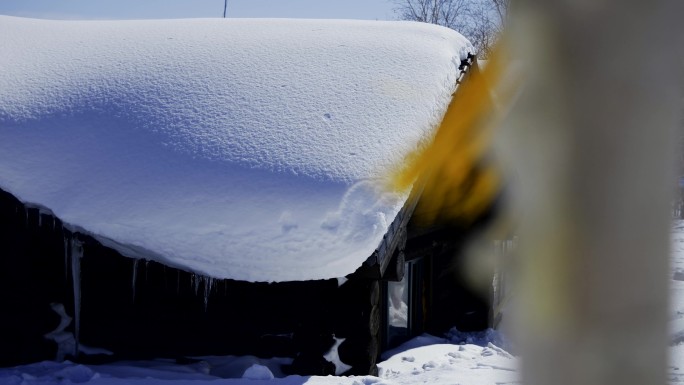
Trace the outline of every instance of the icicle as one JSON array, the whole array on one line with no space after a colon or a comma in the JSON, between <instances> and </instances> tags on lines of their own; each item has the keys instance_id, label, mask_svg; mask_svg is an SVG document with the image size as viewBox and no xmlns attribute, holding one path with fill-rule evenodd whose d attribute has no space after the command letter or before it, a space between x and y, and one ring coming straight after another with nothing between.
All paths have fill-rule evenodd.
<instances>
[{"instance_id":1,"label":"icicle","mask_svg":"<svg viewBox=\"0 0 684 385\"><path fill-rule=\"evenodd\" d=\"M195 295L198 295L200 285L202 278L200 275L199 277L194 274L192 275L194 284L194 289Z\"/></svg>"},{"instance_id":2,"label":"icicle","mask_svg":"<svg viewBox=\"0 0 684 385\"><path fill-rule=\"evenodd\" d=\"M148 275L149 267L148 269L149 261L150 260L145 260L145 281L147 284L148 280Z\"/></svg>"},{"instance_id":3,"label":"icicle","mask_svg":"<svg viewBox=\"0 0 684 385\"><path fill-rule=\"evenodd\" d=\"M38 215L38 227L41 228L42 226L42 215L39 210Z\"/></svg>"},{"instance_id":4,"label":"icicle","mask_svg":"<svg viewBox=\"0 0 684 385\"><path fill-rule=\"evenodd\" d=\"M136 290L137 276L138 267L140 260L141 259L135 259L134 262L133 266L132 281L132 293L133 301L135 301Z\"/></svg>"},{"instance_id":5,"label":"icicle","mask_svg":"<svg viewBox=\"0 0 684 385\"><path fill-rule=\"evenodd\" d=\"M209 277L205 277L207 278L204 278L204 308L205 312L207 311L208 303L209 296L212 288L213 283L213 279Z\"/></svg>"},{"instance_id":6,"label":"icicle","mask_svg":"<svg viewBox=\"0 0 684 385\"><path fill-rule=\"evenodd\" d=\"M73 290L74 298L74 313L75 327L74 331L75 343L75 349L76 355L78 355L79 349L80 323L81 292L80 261L83 255L83 248L81 242L76 239L71 239L70 242L71 249L70 251L72 271Z\"/></svg>"}]
</instances>

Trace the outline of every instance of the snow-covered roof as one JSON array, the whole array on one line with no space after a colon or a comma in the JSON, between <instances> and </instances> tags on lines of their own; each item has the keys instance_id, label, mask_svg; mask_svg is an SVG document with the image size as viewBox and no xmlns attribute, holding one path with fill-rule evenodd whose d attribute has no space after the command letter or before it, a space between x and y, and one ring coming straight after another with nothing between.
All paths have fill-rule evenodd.
<instances>
[{"instance_id":1,"label":"snow-covered roof","mask_svg":"<svg viewBox=\"0 0 684 385\"><path fill-rule=\"evenodd\" d=\"M89 232L131 256L141 256L217 278L263 281L322 279L343 276L356 270L374 251L407 197L382 191L377 182L395 162L433 133L449 102L459 73L458 64L472 48L465 38L452 30L422 23L336 20L216 19L121 21L49 21L0 16L0 187L23 200L47 207L66 222Z\"/></svg>"}]
</instances>

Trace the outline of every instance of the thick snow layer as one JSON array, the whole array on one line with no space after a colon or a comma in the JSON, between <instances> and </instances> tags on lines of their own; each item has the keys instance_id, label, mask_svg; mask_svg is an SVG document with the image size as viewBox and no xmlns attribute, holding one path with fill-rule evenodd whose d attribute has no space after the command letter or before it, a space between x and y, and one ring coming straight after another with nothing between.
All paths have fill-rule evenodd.
<instances>
[{"instance_id":1,"label":"thick snow layer","mask_svg":"<svg viewBox=\"0 0 684 385\"><path fill-rule=\"evenodd\" d=\"M142 256L214 277L258 281L302 280L341 277L354 271L375 250L406 197L380 192L378 181L393 163L430 137L448 105L458 74L458 65L472 47L459 33L429 24L403 22L221 19L121 21L47 21L0 16L0 187L24 201L46 206L66 222L98 236L131 256Z\"/></svg>"}]
</instances>

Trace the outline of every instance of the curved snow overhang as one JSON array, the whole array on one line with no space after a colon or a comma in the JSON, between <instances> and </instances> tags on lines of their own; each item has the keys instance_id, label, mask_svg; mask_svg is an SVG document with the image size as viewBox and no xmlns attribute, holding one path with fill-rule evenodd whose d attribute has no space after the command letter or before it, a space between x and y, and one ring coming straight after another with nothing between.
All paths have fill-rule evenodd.
<instances>
[{"instance_id":1,"label":"curved snow overhang","mask_svg":"<svg viewBox=\"0 0 684 385\"><path fill-rule=\"evenodd\" d=\"M129 256L147 258L208 276L249 281L289 281L342 277L355 271L376 249L383 256L396 248L394 221L408 197L382 190L382 178L408 153L429 139L448 105L461 71L457 68L473 47L453 30L422 23L358 21L213 19L125 21L44 21L0 16L0 38L4 51L0 63L0 187L22 200L49 208L64 221Z\"/></svg>"},{"instance_id":2,"label":"curved snow overhang","mask_svg":"<svg viewBox=\"0 0 684 385\"><path fill-rule=\"evenodd\" d=\"M394 264L403 264L404 260L402 254L407 238L407 227L417 205L422 197L422 186L417 181L403 206L389 227L379 246L367 260L363 264L356 273L366 277L376 279L401 280L402 276L402 268L398 266L391 266ZM454 95L458 92L458 86L466 79L468 74L472 67L478 67L478 61L474 55L470 54L462 60L458 68L460 72L456 81L456 85Z\"/></svg>"}]
</instances>

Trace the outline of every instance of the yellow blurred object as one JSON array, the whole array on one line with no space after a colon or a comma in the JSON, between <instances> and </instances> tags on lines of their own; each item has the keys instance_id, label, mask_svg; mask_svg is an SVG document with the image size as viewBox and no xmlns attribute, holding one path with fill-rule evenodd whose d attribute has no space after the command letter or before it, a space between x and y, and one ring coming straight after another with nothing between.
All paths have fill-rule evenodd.
<instances>
[{"instance_id":1,"label":"yellow blurred object","mask_svg":"<svg viewBox=\"0 0 684 385\"><path fill-rule=\"evenodd\" d=\"M492 204L501 189L502 177L487 154L492 142L492 129L496 124L498 112L492 96L492 90L501 80L503 69L503 49L499 46L494 51L481 71L474 62L457 89L432 142L427 146L410 153L391 178L392 187L396 190L405 191L415 185L412 194L421 194L420 204L417 208L415 215L418 220L425 223L431 223L438 220L455 220L467 222L473 221Z\"/></svg>"}]
</instances>

